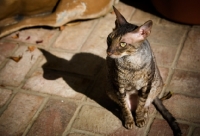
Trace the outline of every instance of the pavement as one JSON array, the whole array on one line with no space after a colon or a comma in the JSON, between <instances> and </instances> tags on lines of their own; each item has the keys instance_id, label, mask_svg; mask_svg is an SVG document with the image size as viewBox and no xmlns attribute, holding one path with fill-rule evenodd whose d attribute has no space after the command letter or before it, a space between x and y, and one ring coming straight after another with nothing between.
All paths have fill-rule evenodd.
<instances>
[{"instance_id":1,"label":"pavement","mask_svg":"<svg viewBox=\"0 0 200 136\"><path fill-rule=\"evenodd\" d=\"M173 136L172 132L167 123L155 109L152 105L147 125L142 128L135 127L131 130L125 129L120 118L116 104L111 101L106 95L104 86L105 76L106 38L114 27L115 15L109 12L106 16L96 19L70 23L63 27L54 29L50 28L38 27L23 29L0 39L0 135L5 136L104 136ZM196 25L184 25L168 21L164 19L130 6L120 2L116 6L129 22L139 25L150 19L154 22L151 35L148 38L155 55L157 62L159 68L165 84L162 92L173 91L173 96L169 99L164 101L164 104L175 117L180 125L183 136L200 136L200 26Z\"/></svg>"}]
</instances>

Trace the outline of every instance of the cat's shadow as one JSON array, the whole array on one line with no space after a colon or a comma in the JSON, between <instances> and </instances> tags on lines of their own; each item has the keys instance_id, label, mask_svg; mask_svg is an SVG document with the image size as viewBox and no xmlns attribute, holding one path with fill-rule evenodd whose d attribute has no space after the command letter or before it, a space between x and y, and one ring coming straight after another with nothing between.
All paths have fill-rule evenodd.
<instances>
[{"instance_id":1,"label":"cat's shadow","mask_svg":"<svg viewBox=\"0 0 200 136\"><path fill-rule=\"evenodd\" d=\"M94 101L101 106L112 112L116 117L121 118L119 117L118 106L111 100L110 100L106 94L106 88L107 88L105 84L106 80L106 72L105 67L106 63L105 59L96 55L89 53L80 53L74 54L70 60L58 57L51 53L43 49L39 49L43 54L46 60L46 63L42 65L43 71L43 77L48 80L55 80L59 78L63 78L63 79L73 90L86 96L89 98L88 101Z\"/></svg>"}]
</instances>

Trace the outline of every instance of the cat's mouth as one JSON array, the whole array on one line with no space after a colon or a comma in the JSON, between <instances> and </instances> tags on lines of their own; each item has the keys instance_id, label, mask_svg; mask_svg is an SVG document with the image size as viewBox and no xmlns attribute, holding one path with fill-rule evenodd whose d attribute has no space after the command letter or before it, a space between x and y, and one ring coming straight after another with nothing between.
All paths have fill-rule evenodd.
<instances>
[{"instance_id":1,"label":"cat's mouth","mask_svg":"<svg viewBox=\"0 0 200 136\"><path fill-rule=\"evenodd\" d=\"M113 54L109 52L107 52L107 57L114 58L114 59L121 58L126 55L124 54Z\"/></svg>"}]
</instances>

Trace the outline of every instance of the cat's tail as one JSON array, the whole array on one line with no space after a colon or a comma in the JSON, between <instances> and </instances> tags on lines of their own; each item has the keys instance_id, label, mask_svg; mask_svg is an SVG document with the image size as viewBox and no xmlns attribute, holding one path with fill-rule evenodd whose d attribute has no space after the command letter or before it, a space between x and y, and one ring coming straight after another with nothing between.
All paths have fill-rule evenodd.
<instances>
[{"instance_id":1,"label":"cat's tail","mask_svg":"<svg viewBox=\"0 0 200 136\"><path fill-rule=\"evenodd\" d=\"M177 122L176 121L176 120L172 115L165 107L162 102L158 97L156 97L153 102L153 104L163 117L168 123L171 128L173 131L174 136L181 136L182 134L181 130Z\"/></svg>"}]
</instances>

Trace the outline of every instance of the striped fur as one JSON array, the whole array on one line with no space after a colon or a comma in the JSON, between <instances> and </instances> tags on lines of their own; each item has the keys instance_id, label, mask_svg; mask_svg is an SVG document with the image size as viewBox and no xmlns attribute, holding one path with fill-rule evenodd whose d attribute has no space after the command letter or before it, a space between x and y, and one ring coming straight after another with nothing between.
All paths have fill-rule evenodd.
<instances>
[{"instance_id":1,"label":"striped fur","mask_svg":"<svg viewBox=\"0 0 200 136\"><path fill-rule=\"evenodd\" d=\"M107 55L106 62L107 60L108 80L108 86L107 93L110 98L118 104L121 110L122 118L124 121L125 128L132 129L134 125L134 118L136 126L142 127L147 123L149 106L152 102L154 105L167 121L171 127L175 135L181 135L181 132L177 122L171 114L163 105L161 101L158 97L163 87L163 82L156 64L155 58L148 42L146 38L150 35L152 25L152 21L148 21L139 27L135 25L128 23L118 10L114 8L115 13L117 17L115 24L116 24L116 28L108 35L107 40L107 44L108 46L107 51Z\"/></svg>"}]
</instances>

